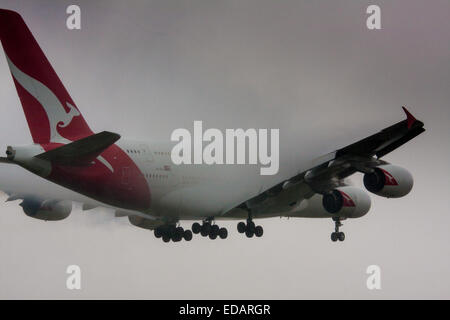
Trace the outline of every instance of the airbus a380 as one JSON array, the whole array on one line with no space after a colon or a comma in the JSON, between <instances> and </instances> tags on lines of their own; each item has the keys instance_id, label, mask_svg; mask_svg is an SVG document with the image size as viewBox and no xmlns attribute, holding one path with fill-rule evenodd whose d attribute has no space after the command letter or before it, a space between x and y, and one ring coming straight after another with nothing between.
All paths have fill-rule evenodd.
<instances>
[{"instance_id":1,"label":"airbus a380","mask_svg":"<svg viewBox=\"0 0 450 320\"><path fill-rule=\"evenodd\" d=\"M195 233L211 239L227 238L228 230L216 224L221 220L233 219L238 221L237 230L249 238L263 236L263 228L253 220L260 218L281 217L327 218L334 220L335 228L331 235L331 241L344 241L345 235L339 230L344 219L362 217L369 211L371 204L370 192L387 198L396 198L406 196L413 187L413 176L404 168L388 163L381 158L425 131L423 122L417 120L403 107L407 118L361 140L327 154L304 154L305 160L289 178L277 176L269 184L256 173L250 177L236 168L201 165L174 165L171 160L172 144L129 141L114 132L93 133L20 15L13 11L0 9L0 36L5 55L34 142L25 146L7 146L6 157L0 158L4 165L15 164L49 181L88 197L95 203L116 210L117 216L127 216L132 225L154 231L154 235L166 242L190 241ZM8 190L9 200L20 199L25 214L36 219L55 221L67 218L72 210L72 199L49 199L22 193L18 190ZM345 179L358 172L364 174L365 189L345 184ZM190 229L184 229L179 223L184 220L195 221ZM92 208L92 204L87 201L83 209Z\"/></svg>"}]
</instances>

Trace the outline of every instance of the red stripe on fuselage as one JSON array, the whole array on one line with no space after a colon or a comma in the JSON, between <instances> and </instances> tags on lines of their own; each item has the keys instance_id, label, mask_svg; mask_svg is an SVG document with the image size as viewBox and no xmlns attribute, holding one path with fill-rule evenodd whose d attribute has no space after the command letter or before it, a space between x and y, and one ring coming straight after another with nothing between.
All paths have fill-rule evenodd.
<instances>
[{"instance_id":1,"label":"red stripe on fuselage","mask_svg":"<svg viewBox=\"0 0 450 320\"><path fill-rule=\"evenodd\" d=\"M113 168L113 172L104 164L96 158L91 166L71 166L52 164L52 170L50 175L46 178L51 181L77 192L107 204L123 208L135 210L146 210L150 208L151 200L151 193L145 177L131 158L123 151L118 146L113 144L100 154ZM62 145L58 144L47 144L41 146L47 151Z\"/></svg>"}]
</instances>

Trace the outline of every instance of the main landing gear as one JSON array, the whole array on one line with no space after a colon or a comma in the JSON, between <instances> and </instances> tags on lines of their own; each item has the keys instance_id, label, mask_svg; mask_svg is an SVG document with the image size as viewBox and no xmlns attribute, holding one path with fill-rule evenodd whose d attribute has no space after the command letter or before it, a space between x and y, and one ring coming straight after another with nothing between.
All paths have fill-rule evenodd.
<instances>
[{"instance_id":1,"label":"main landing gear","mask_svg":"<svg viewBox=\"0 0 450 320\"><path fill-rule=\"evenodd\" d=\"M211 223L211 220L205 220L201 225L197 222L193 223L192 228L192 232L195 234L200 234L204 237L210 236L208 237L213 240L217 238L226 239L228 235L228 233L227 229L223 227L221 228L217 225Z\"/></svg>"},{"instance_id":2,"label":"main landing gear","mask_svg":"<svg viewBox=\"0 0 450 320\"><path fill-rule=\"evenodd\" d=\"M167 243L171 240L174 242L178 242L184 239L184 240L188 241L192 240L193 235L191 230L184 230L182 227L174 225L165 225L158 227L154 230L154 234L156 238L162 238L163 241Z\"/></svg>"},{"instance_id":3,"label":"main landing gear","mask_svg":"<svg viewBox=\"0 0 450 320\"><path fill-rule=\"evenodd\" d=\"M332 218L335 223L335 232L331 233L331 240L334 242L338 241L338 240L342 242L343 241L345 240L345 235L344 233L339 231L339 227L343 226L342 222L341 224L341 219L338 217L334 217Z\"/></svg>"},{"instance_id":4,"label":"main landing gear","mask_svg":"<svg viewBox=\"0 0 450 320\"><path fill-rule=\"evenodd\" d=\"M263 235L263 230L262 226L255 226L255 224L252 219L250 215L248 219L247 218L247 223L241 222L238 223L237 228L239 233L245 233L248 238L252 238L253 236L260 237Z\"/></svg>"}]
</instances>

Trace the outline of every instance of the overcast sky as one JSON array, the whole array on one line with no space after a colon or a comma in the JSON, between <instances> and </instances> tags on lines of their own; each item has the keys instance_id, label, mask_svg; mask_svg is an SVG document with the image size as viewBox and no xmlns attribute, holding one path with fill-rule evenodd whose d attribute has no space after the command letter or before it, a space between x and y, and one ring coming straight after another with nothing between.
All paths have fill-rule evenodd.
<instances>
[{"instance_id":1,"label":"overcast sky","mask_svg":"<svg viewBox=\"0 0 450 320\"><path fill-rule=\"evenodd\" d=\"M415 179L414 189L407 197L395 200L372 196L372 210L362 219L345 221L343 229L347 237L345 243L332 243L329 238L334 224L328 220L294 219L271 219L262 221L265 232L263 238L249 240L236 232L236 222L220 224L229 227L230 235L226 241L194 237L193 241L167 244L154 238L152 232L130 226L126 218L114 219L104 210L81 211L77 207L68 219L54 223L35 220L25 216L16 202L1 204L0 225L0 298L265 298L269 299L328 298L450 298L449 215L450 109L450 4L449 0L345 1L201 0L171 1L77 1L82 13L82 29L71 31L66 28L66 8L72 1L31 1L0 0L0 7L19 11L22 15L93 130L111 130L129 138L145 140L165 140L176 127L192 128L193 120L203 120L206 127L227 128L280 128L281 173L294 169L300 158L319 156L351 143L404 118L400 107L405 104L414 115L425 123L427 132L384 158L411 171ZM11 144L28 144L31 137L2 51L0 57L0 150ZM55 187L19 168L0 165L0 190L12 185L58 191ZM82 271L82 291L66 290L66 266L78 264ZM382 291L369 291L366 287L366 267L373 264L379 265L382 273ZM366 28L366 8L370 3L381 6L382 30L372 31Z\"/></svg>"}]
</instances>

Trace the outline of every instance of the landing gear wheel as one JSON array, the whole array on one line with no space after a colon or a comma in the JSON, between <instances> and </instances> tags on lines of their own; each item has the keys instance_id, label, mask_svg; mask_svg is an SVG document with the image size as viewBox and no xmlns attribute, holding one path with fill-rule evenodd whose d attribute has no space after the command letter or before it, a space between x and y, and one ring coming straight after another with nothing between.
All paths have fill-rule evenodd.
<instances>
[{"instance_id":1,"label":"landing gear wheel","mask_svg":"<svg viewBox=\"0 0 450 320\"><path fill-rule=\"evenodd\" d=\"M228 235L228 232L226 228L220 228L218 232L219 237L222 239L226 239Z\"/></svg>"},{"instance_id":2,"label":"landing gear wheel","mask_svg":"<svg viewBox=\"0 0 450 320\"><path fill-rule=\"evenodd\" d=\"M164 234L162 237L163 242L168 243L170 240L171 239L169 234Z\"/></svg>"},{"instance_id":3,"label":"landing gear wheel","mask_svg":"<svg viewBox=\"0 0 450 320\"><path fill-rule=\"evenodd\" d=\"M210 233L213 233L217 235L219 232L219 226L217 225L212 225L211 228Z\"/></svg>"},{"instance_id":4,"label":"landing gear wheel","mask_svg":"<svg viewBox=\"0 0 450 320\"><path fill-rule=\"evenodd\" d=\"M155 229L154 230L154 234L156 238L161 238L163 234L162 230L158 227Z\"/></svg>"},{"instance_id":5,"label":"landing gear wheel","mask_svg":"<svg viewBox=\"0 0 450 320\"><path fill-rule=\"evenodd\" d=\"M178 242L182 240L184 233L184 229L182 227L178 227L173 230L172 240L175 242Z\"/></svg>"},{"instance_id":6,"label":"landing gear wheel","mask_svg":"<svg viewBox=\"0 0 450 320\"><path fill-rule=\"evenodd\" d=\"M239 233L245 233L246 229L246 224L243 222L239 222L237 226L237 229Z\"/></svg>"},{"instance_id":7,"label":"landing gear wheel","mask_svg":"<svg viewBox=\"0 0 450 320\"><path fill-rule=\"evenodd\" d=\"M252 238L254 235L254 231L250 229L247 229L245 232L245 233L248 238Z\"/></svg>"},{"instance_id":8,"label":"landing gear wheel","mask_svg":"<svg viewBox=\"0 0 450 320\"><path fill-rule=\"evenodd\" d=\"M185 230L183 236L184 240L187 241L191 241L193 237L192 231L190 230Z\"/></svg>"},{"instance_id":9,"label":"landing gear wheel","mask_svg":"<svg viewBox=\"0 0 450 320\"><path fill-rule=\"evenodd\" d=\"M338 240L342 242L345 240L345 234L343 232L339 232L337 238L338 236Z\"/></svg>"},{"instance_id":10,"label":"landing gear wheel","mask_svg":"<svg viewBox=\"0 0 450 320\"><path fill-rule=\"evenodd\" d=\"M215 240L217 238L218 234L219 233L217 233L212 230L211 231L209 235L209 237L211 240Z\"/></svg>"},{"instance_id":11,"label":"landing gear wheel","mask_svg":"<svg viewBox=\"0 0 450 320\"><path fill-rule=\"evenodd\" d=\"M331 233L331 240L332 242L336 242L338 239L337 233L336 232L332 232L334 233Z\"/></svg>"},{"instance_id":12,"label":"landing gear wheel","mask_svg":"<svg viewBox=\"0 0 450 320\"><path fill-rule=\"evenodd\" d=\"M208 223L206 223L201 226L201 235L204 237L208 236L210 232L211 228L211 225Z\"/></svg>"},{"instance_id":13,"label":"landing gear wheel","mask_svg":"<svg viewBox=\"0 0 450 320\"><path fill-rule=\"evenodd\" d=\"M193 222L192 228L192 232L195 234L197 234L201 232L202 228L200 224L196 222L194 224Z\"/></svg>"},{"instance_id":14,"label":"landing gear wheel","mask_svg":"<svg viewBox=\"0 0 450 320\"><path fill-rule=\"evenodd\" d=\"M254 232L256 236L257 237L261 237L263 234L263 228L260 226L256 226L255 228L255 232Z\"/></svg>"}]
</instances>

